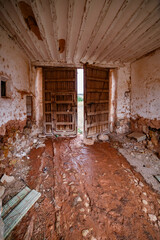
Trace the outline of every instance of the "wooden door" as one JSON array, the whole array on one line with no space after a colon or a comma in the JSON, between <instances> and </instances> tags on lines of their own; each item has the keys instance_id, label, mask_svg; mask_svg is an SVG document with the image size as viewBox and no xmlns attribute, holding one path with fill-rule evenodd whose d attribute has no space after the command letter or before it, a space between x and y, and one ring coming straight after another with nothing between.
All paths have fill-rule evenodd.
<instances>
[{"instance_id":1,"label":"wooden door","mask_svg":"<svg viewBox=\"0 0 160 240\"><path fill-rule=\"evenodd\" d=\"M92 137L104 132L108 130L109 110L109 69L93 67L85 64L84 69L84 134L86 138Z\"/></svg>"},{"instance_id":2,"label":"wooden door","mask_svg":"<svg viewBox=\"0 0 160 240\"><path fill-rule=\"evenodd\" d=\"M48 136L52 134L65 136L74 135L77 133L77 86L76 69L72 68L44 68L43 71L44 87L43 85L44 93L44 126L45 132Z\"/></svg>"}]
</instances>

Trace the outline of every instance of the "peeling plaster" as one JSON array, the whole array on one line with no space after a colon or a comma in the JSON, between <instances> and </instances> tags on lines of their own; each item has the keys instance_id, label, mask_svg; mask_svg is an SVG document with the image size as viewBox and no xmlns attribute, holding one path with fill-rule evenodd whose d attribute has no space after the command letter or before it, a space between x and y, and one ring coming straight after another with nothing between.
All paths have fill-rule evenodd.
<instances>
[{"instance_id":1,"label":"peeling plaster","mask_svg":"<svg viewBox=\"0 0 160 240\"><path fill-rule=\"evenodd\" d=\"M153 122L154 121L155 123L155 121L159 122L159 127L157 126L159 129L160 127L160 50L155 51L155 52L135 62L131 65L131 93L132 91L131 100L131 118L134 120L142 118L147 120L147 124L149 124L149 120Z\"/></svg>"},{"instance_id":2,"label":"peeling plaster","mask_svg":"<svg viewBox=\"0 0 160 240\"><path fill-rule=\"evenodd\" d=\"M0 42L1 46L0 51L0 69L1 75L5 76L9 79L10 83L10 91L12 94L7 98L0 98L0 126L1 130L0 134L5 134L5 129L8 123L12 121L16 121L16 127L18 121L20 125L20 123L23 122L23 126L26 119L26 99L24 98L22 99L20 94L16 89L27 92L30 91L29 88L29 63L26 57L22 51L16 44L14 41L9 38L6 32L2 29L0 29L1 33L0 38ZM14 125L13 123L12 126Z\"/></svg>"},{"instance_id":3,"label":"peeling plaster","mask_svg":"<svg viewBox=\"0 0 160 240\"><path fill-rule=\"evenodd\" d=\"M126 64L126 66L121 68L118 68L117 75L117 97L116 116L116 132L119 133L124 133L129 131L130 125L130 86L131 82L130 73L130 64Z\"/></svg>"}]
</instances>

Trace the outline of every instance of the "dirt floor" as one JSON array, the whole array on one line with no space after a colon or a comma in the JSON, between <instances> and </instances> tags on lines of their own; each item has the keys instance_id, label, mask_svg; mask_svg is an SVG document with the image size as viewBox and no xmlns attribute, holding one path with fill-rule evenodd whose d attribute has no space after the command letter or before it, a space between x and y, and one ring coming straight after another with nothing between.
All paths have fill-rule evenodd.
<instances>
[{"instance_id":1,"label":"dirt floor","mask_svg":"<svg viewBox=\"0 0 160 240\"><path fill-rule=\"evenodd\" d=\"M10 235L7 240L45 240L79 240L83 239L98 240L159 240L160 238L160 213L160 195L147 184L139 173L135 172L123 156L109 143L102 143L98 142L91 146L84 146L82 136L78 136L77 138L67 139L58 138L54 140L48 138L45 143L46 147L31 150L29 161L22 163L27 165L26 175L21 181L25 185L42 193L41 197ZM14 170L18 169L18 164Z\"/></svg>"}]
</instances>

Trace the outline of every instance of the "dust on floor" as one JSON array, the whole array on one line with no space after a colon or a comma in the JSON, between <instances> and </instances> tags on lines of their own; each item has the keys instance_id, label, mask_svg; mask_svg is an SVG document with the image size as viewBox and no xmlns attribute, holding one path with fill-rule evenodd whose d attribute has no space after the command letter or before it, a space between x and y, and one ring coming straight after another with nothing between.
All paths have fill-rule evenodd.
<instances>
[{"instance_id":1,"label":"dust on floor","mask_svg":"<svg viewBox=\"0 0 160 240\"><path fill-rule=\"evenodd\" d=\"M77 138L71 139L64 139L60 138L55 140L47 139L45 148L33 149L30 154L30 159L28 163L29 168L25 182L31 189L34 188L42 193L41 197L19 224L8 238L11 240L34 239L43 240L79 240L83 239L100 240L137 239L142 240L149 239L159 240L160 226L160 196L157 192L153 191L149 185L145 183L141 175L133 170L133 169L122 155L108 143L96 143L92 146L84 146L81 135Z\"/></svg>"}]
</instances>

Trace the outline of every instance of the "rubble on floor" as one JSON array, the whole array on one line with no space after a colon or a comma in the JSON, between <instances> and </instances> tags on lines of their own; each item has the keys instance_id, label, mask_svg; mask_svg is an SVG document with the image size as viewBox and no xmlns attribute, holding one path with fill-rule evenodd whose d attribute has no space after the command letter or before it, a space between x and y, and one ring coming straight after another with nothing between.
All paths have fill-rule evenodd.
<instances>
[{"instance_id":1,"label":"rubble on floor","mask_svg":"<svg viewBox=\"0 0 160 240\"><path fill-rule=\"evenodd\" d=\"M109 141L108 131L107 133L103 133L92 137L90 138L85 138L83 139L83 143L86 145L92 145L96 142L103 141L101 142L105 142Z\"/></svg>"},{"instance_id":2,"label":"rubble on floor","mask_svg":"<svg viewBox=\"0 0 160 240\"><path fill-rule=\"evenodd\" d=\"M104 141L109 141L109 136L106 134L99 134L98 136L98 140L102 141L106 142Z\"/></svg>"},{"instance_id":3,"label":"rubble on floor","mask_svg":"<svg viewBox=\"0 0 160 240\"><path fill-rule=\"evenodd\" d=\"M139 142L133 139L129 139L125 134L118 135L113 133L110 136L111 142L113 147L117 149L127 160L135 169L137 172L141 173L147 183L151 185L154 189L160 193L160 183L155 179L154 175L156 175L160 174L160 160L156 155L154 152L147 148L147 144L146 140Z\"/></svg>"},{"instance_id":4,"label":"rubble on floor","mask_svg":"<svg viewBox=\"0 0 160 240\"><path fill-rule=\"evenodd\" d=\"M146 135L142 133L138 132L132 132L134 133L129 133L131 134L127 135L127 137L136 139L138 143L139 142L144 141L146 139Z\"/></svg>"},{"instance_id":5,"label":"rubble on floor","mask_svg":"<svg viewBox=\"0 0 160 240\"><path fill-rule=\"evenodd\" d=\"M84 144L87 145L93 145L94 143L94 139L91 138L91 139L84 138L83 141Z\"/></svg>"},{"instance_id":6,"label":"rubble on floor","mask_svg":"<svg viewBox=\"0 0 160 240\"><path fill-rule=\"evenodd\" d=\"M32 128L24 128L23 132L21 132L18 130L14 130L14 129L7 134L7 135L2 138L1 137L0 146L0 161L1 161L7 158L11 159L12 158L21 158L27 156L27 155L33 147L37 147L35 148L41 147L41 146L44 142L45 139L43 138L38 138L38 133L36 127L35 128L34 124Z\"/></svg>"},{"instance_id":7,"label":"rubble on floor","mask_svg":"<svg viewBox=\"0 0 160 240\"><path fill-rule=\"evenodd\" d=\"M1 203L3 198L3 204L11 198L15 194L15 190L16 192L22 189L25 185L25 180L28 170L29 170L27 161L30 159L29 154L31 150L31 149L36 148L36 149L45 147L45 142L46 138L43 134L39 134L35 125L33 125L32 128L24 128L23 132L19 131L21 130L16 130L12 129L9 133L4 136L0 138L0 199ZM19 169L16 169L16 173L15 171L15 167L18 163L19 165ZM2 233L2 229L0 229L0 234ZM11 174L15 174L12 177ZM0 220L2 222L3 222L1 218Z\"/></svg>"},{"instance_id":8,"label":"rubble on floor","mask_svg":"<svg viewBox=\"0 0 160 240\"><path fill-rule=\"evenodd\" d=\"M15 181L0 183L5 189L3 196L3 204L17 194L17 192L27 186L40 192L42 196L17 227L11 232L12 239L21 240L28 234L35 239L51 239L55 240L62 239L88 239L95 240L102 236L106 236L107 232L103 232L104 229L110 230L111 237L115 240L117 235L119 239L125 239L127 236L134 240L137 233L142 234L139 239L144 239L147 230L151 236L155 236L160 227L160 213L158 209L160 202L160 197L145 183L146 177L146 173L154 179L153 188L157 190L160 185L153 175L152 169L157 176L160 166L160 161L152 151L146 148L146 141L140 142L128 138L124 135L109 134L109 142L98 141L98 139L94 139L94 146L89 146L84 143L82 136L72 139L59 138L46 140L45 136L35 133L32 137L28 136L28 140L32 142L31 151L25 156L17 157L6 157L7 161L5 160L0 161L0 167L3 171L0 177L7 176L14 176ZM127 161L133 166L137 166L136 171L144 170L144 179L130 167ZM1 149L3 153L4 146L7 146L6 141L0 143ZM22 143L24 140L15 140L15 147ZM137 218L142 223L142 228L138 228ZM21 139L27 140L27 136L24 138L25 133L21 133ZM14 152L25 151L25 147L21 148ZM122 234L124 228L128 231ZM144 232L141 231L144 227ZM125 157L123 159L122 153Z\"/></svg>"}]
</instances>

